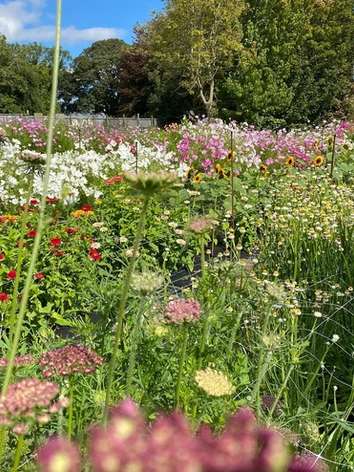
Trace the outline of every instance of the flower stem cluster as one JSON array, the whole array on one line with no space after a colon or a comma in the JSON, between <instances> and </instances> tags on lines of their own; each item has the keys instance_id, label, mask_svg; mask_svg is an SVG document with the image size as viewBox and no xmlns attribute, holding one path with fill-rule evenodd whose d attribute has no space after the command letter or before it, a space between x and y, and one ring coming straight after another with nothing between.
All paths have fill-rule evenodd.
<instances>
[{"instance_id":1,"label":"flower stem cluster","mask_svg":"<svg viewBox=\"0 0 354 472\"><path fill-rule=\"evenodd\" d=\"M83 346L75 344L44 353L42 355L39 361L39 365L41 365L43 369L42 374L47 378L51 377L57 374L61 376L69 376L76 373L89 374L94 372L97 366L104 364L104 359L100 357L97 353Z\"/></svg>"}]
</instances>

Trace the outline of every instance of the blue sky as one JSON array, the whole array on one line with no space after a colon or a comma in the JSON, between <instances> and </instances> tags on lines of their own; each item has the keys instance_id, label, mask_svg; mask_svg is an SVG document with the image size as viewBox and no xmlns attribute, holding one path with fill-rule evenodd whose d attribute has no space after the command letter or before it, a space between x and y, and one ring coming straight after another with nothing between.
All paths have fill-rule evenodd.
<instances>
[{"instance_id":1,"label":"blue sky","mask_svg":"<svg viewBox=\"0 0 354 472\"><path fill-rule=\"evenodd\" d=\"M128 43L132 42L132 30L135 23L145 23L149 18L152 11L161 9L163 4L162 0L62 0L62 39L61 43L63 48L69 50L74 57L81 53L84 48L90 46L94 41L116 37L122 39ZM36 42L49 46L53 45L54 35L56 0L0 0L0 33L4 34L9 42L17 42L21 43Z\"/></svg>"}]
</instances>

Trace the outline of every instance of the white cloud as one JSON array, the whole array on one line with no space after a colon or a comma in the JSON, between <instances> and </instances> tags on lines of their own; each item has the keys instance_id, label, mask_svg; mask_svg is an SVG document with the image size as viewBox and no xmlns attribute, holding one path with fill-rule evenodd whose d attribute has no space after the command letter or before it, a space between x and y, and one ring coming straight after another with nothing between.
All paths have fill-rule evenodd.
<instances>
[{"instance_id":1,"label":"white cloud","mask_svg":"<svg viewBox=\"0 0 354 472\"><path fill-rule=\"evenodd\" d=\"M55 25L42 25L43 8L45 7L45 0L18 0L3 2L0 1L0 33L5 35L9 42L19 42L23 41L38 42L54 42L55 30ZM122 38L126 32L122 29L99 27L95 27L84 29L77 29L74 25L61 30L61 44L65 46L87 42L91 42L116 37Z\"/></svg>"}]
</instances>

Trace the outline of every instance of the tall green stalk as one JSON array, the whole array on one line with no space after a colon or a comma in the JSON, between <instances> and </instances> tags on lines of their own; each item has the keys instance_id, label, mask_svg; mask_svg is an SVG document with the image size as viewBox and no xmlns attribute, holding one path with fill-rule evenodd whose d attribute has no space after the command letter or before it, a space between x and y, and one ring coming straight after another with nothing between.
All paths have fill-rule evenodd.
<instances>
[{"instance_id":1,"label":"tall green stalk","mask_svg":"<svg viewBox=\"0 0 354 472\"><path fill-rule=\"evenodd\" d=\"M11 351L8 359L8 363L1 391L2 395L5 395L12 376L14 361L17 351L21 334L31 286L33 281L33 274L39 250L40 243L45 225L44 219L45 215L46 197L48 189L52 149L53 131L57 101L57 89L59 65L60 41L61 9L62 0L57 0L56 9L57 13L56 20L56 30L53 69L50 114L49 115L47 146L47 154L40 210L36 236L34 242L31 258L29 265L20 307L11 347Z\"/></svg>"},{"instance_id":2,"label":"tall green stalk","mask_svg":"<svg viewBox=\"0 0 354 472\"><path fill-rule=\"evenodd\" d=\"M145 222L150 197L146 196L144 202L135 238L133 250L133 254L130 260L122 291L122 295L118 309L117 316L117 327L115 332L115 336L113 350L109 368L106 392L106 396L103 417L103 422L106 423L108 415L111 389L113 381L117 353L122 331L124 312L129 290L130 283L134 268L141 237Z\"/></svg>"},{"instance_id":3,"label":"tall green stalk","mask_svg":"<svg viewBox=\"0 0 354 472\"><path fill-rule=\"evenodd\" d=\"M179 363L179 367L177 381L176 387L175 402L175 408L179 408L180 393L180 389L183 370L186 354L187 345L188 337L188 326L186 322L185 322L183 326L183 338L181 352Z\"/></svg>"},{"instance_id":4,"label":"tall green stalk","mask_svg":"<svg viewBox=\"0 0 354 472\"><path fill-rule=\"evenodd\" d=\"M26 226L27 217L28 213L29 202L31 198L33 186L34 174L32 171L29 177L28 188L26 199L25 207L22 214L22 221L20 239L18 250L17 262L16 271L16 276L14 286L12 293L12 301L10 317L10 334L9 338L11 347L12 341L12 337L14 332L15 324L15 316L17 305L18 292L18 288L20 283L20 277L22 260L23 248L23 242L25 238Z\"/></svg>"},{"instance_id":5,"label":"tall green stalk","mask_svg":"<svg viewBox=\"0 0 354 472\"><path fill-rule=\"evenodd\" d=\"M13 465L12 470L12 472L17 472L18 470L19 463L21 456L23 444L24 437L22 434L18 436L18 439L16 451Z\"/></svg>"},{"instance_id":6,"label":"tall green stalk","mask_svg":"<svg viewBox=\"0 0 354 472\"><path fill-rule=\"evenodd\" d=\"M73 413L74 389L72 377L70 377L69 380L69 393L70 403L69 407L68 424L68 431L67 436L68 434L68 438L70 441L72 434Z\"/></svg>"},{"instance_id":7,"label":"tall green stalk","mask_svg":"<svg viewBox=\"0 0 354 472\"><path fill-rule=\"evenodd\" d=\"M21 267L22 263L23 247L24 237L26 229L26 224L28 212L29 204L31 197L33 186L34 178L34 174L32 171L29 176L28 188L24 210L22 214L22 221L20 237L19 242L19 248L17 261L16 272L16 277L14 282L14 286L12 296L13 297L12 301L10 317L10 332L9 336L10 346L12 345L12 339L14 330L15 320L15 316L18 300L18 296Z\"/></svg>"},{"instance_id":8,"label":"tall green stalk","mask_svg":"<svg viewBox=\"0 0 354 472\"><path fill-rule=\"evenodd\" d=\"M132 344L130 353L129 358L127 374L126 393L127 396L131 396L132 392L132 381L134 373L137 348L139 333L143 312L145 305L143 304L137 315L133 329L132 338Z\"/></svg>"}]
</instances>

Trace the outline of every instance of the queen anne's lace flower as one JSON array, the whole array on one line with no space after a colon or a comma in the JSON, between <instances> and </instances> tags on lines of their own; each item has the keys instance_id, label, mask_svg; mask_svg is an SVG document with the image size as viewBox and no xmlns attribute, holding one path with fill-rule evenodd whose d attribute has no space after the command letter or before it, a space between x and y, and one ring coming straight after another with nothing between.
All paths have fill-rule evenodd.
<instances>
[{"instance_id":1,"label":"queen anne's lace flower","mask_svg":"<svg viewBox=\"0 0 354 472\"><path fill-rule=\"evenodd\" d=\"M213 396L218 396L216 397L233 394L235 388L229 381L226 376L226 375L219 371L211 369L209 367L204 370L197 371L195 379L197 384L201 388L207 393Z\"/></svg>"}]
</instances>

